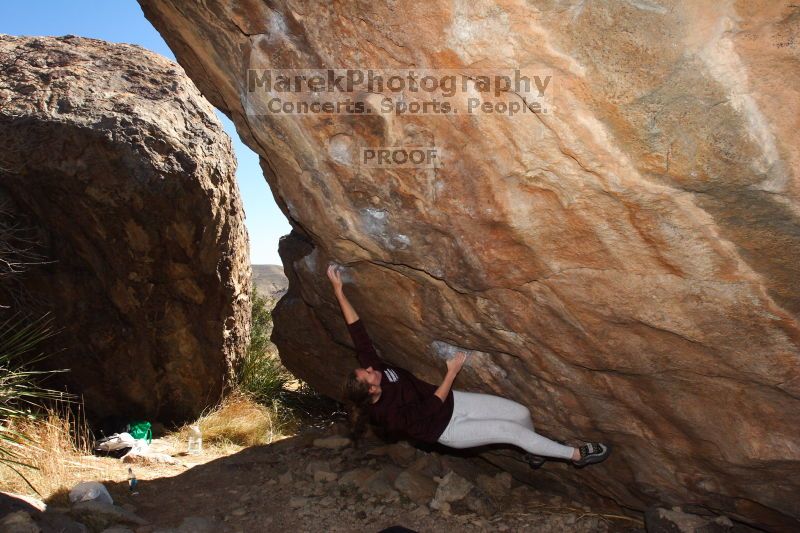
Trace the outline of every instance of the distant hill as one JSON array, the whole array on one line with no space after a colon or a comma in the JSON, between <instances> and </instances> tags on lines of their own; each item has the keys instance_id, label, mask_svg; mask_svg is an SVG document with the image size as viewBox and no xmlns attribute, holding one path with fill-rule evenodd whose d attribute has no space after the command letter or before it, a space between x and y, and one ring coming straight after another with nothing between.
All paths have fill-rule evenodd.
<instances>
[{"instance_id":1,"label":"distant hill","mask_svg":"<svg viewBox=\"0 0 800 533\"><path fill-rule=\"evenodd\" d=\"M282 265L252 265L253 277L253 282L259 294L267 297L271 299L278 299L285 293L288 287L288 280L284 274Z\"/></svg>"}]
</instances>

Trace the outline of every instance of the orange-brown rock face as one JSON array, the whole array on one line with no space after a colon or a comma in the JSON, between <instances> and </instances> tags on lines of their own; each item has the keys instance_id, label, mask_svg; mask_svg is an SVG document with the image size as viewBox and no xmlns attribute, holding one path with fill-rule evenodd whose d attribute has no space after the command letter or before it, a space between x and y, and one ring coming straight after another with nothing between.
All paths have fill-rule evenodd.
<instances>
[{"instance_id":1,"label":"orange-brown rock face","mask_svg":"<svg viewBox=\"0 0 800 533\"><path fill-rule=\"evenodd\" d=\"M5 275L0 286L3 320L15 312L38 314L49 310L61 332L49 342L54 356L42 362L50 367L71 369L50 386L67 385L71 392L81 394L92 423L114 418L118 424L138 419L178 423L194 417L218 399L248 341L250 269L244 215L235 179L236 164L229 141L211 107L176 64L138 47L69 36L58 38L22 38L0 35L0 198L13 200L15 221L27 221L40 233L46 265L31 267L21 280L29 299L38 301L38 306L8 304Z\"/></svg>"},{"instance_id":2,"label":"orange-brown rock face","mask_svg":"<svg viewBox=\"0 0 800 533\"><path fill-rule=\"evenodd\" d=\"M586 483L626 506L641 508L656 500L704 505L770 528L799 519L800 465L800 284L796 283L800 258L800 154L796 137L800 122L800 10L788 1L669 2L664 0L596 1L262 2L240 0L204 6L173 0L141 0L145 13L170 44L185 69L214 104L229 111L243 138L262 156L266 179L299 234L284 243L284 259L292 285L276 316L276 337L286 364L321 389L335 394L341 377L354 363L339 313L322 272L330 259L347 265L354 284L347 288L386 358L434 381L442 375L441 354L454 346L477 351L456 387L504 395L531 406L539 430L557 438L600 439L616 446L608 463L578 472L554 468L553 474L571 483ZM555 88L549 113L517 115L271 115L254 113L246 72L253 67L280 69L337 68L456 69L534 68L550 71ZM362 147L433 145L443 153L441 168L375 168L351 164ZM522 97L508 92L500 96L510 103Z\"/></svg>"}]
</instances>

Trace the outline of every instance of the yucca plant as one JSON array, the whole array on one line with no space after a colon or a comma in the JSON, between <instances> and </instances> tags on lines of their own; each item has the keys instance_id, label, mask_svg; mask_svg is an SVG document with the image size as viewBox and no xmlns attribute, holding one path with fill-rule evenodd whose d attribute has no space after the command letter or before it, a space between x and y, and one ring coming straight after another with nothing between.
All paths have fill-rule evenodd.
<instances>
[{"instance_id":1,"label":"yucca plant","mask_svg":"<svg viewBox=\"0 0 800 533\"><path fill-rule=\"evenodd\" d=\"M32 319L18 313L10 317L0 324L0 465L5 465L22 477L35 492L36 490L18 468L36 468L22 461L18 450L31 442L30 438L14 429L14 422L25 419L33 419L37 417L37 408L47 401L52 400L69 401L71 395L41 386L41 379L54 373L67 370L31 370L33 366L49 355L35 350L41 343L55 334L52 317L48 313L37 319Z\"/></svg>"}]
</instances>

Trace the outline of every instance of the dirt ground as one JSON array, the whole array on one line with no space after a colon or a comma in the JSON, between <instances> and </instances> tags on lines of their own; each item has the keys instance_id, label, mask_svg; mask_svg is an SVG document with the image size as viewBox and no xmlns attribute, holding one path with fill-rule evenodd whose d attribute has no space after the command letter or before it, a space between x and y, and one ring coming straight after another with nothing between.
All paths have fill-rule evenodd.
<instances>
[{"instance_id":1,"label":"dirt ground","mask_svg":"<svg viewBox=\"0 0 800 533\"><path fill-rule=\"evenodd\" d=\"M602 531L642 531L642 522L638 518L597 514L575 502L566 501L560 496L542 493L516 481L505 487L500 494L484 495L478 512L453 501L452 508L440 510L413 501L402 492L393 490L393 481L403 472L409 470L425 472L435 481L451 471L474 484L480 475L486 479L503 474L488 463L419 450L404 444L387 444L374 438L368 439L355 450L351 445L335 450L314 445L315 439L336 433L315 430L268 445L247 448L231 447L206 450L199 456L185 455L180 442L155 440L151 449L172 455L180 465L124 464L119 459L86 457L87 477L94 471L97 476L88 478L103 481L116 502L147 520L149 525L132 528L138 533L219 531L224 532L298 531L319 532L377 532L392 526L401 526L418 532L461 531ZM135 494L130 492L128 480L129 465L138 479ZM61 494L50 500L51 507L66 506L66 494Z\"/></svg>"}]
</instances>

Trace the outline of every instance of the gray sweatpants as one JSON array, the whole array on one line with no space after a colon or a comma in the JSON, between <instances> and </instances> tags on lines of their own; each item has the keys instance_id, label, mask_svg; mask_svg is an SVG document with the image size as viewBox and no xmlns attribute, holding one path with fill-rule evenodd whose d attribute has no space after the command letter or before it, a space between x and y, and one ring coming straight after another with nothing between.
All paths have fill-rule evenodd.
<instances>
[{"instance_id":1,"label":"gray sweatpants","mask_svg":"<svg viewBox=\"0 0 800 533\"><path fill-rule=\"evenodd\" d=\"M491 444L509 444L517 446L535 455L568 459L572 458L574 448L563 445L536 433L527 407L508 399L492 395L466 392L454 390L454 411L449 423L438 440L442 444L454 448L466 448Z\"/></svg>"}]
</instances>

